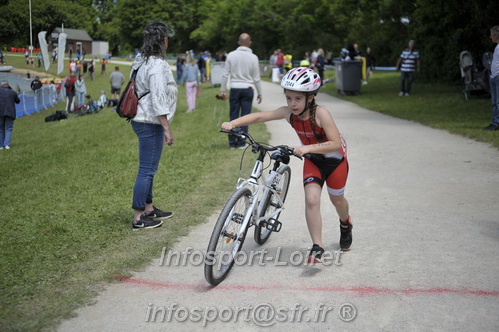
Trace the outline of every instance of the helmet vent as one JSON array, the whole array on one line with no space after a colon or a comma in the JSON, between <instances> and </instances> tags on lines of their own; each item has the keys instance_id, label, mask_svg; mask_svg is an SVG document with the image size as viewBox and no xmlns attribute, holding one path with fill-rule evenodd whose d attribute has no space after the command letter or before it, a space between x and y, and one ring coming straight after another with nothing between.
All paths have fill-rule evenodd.
<instances>
[{"instance_id":1,"label":"helmet vent","mask_svg":"<svg viewBox=\"0 0 499 332\"><path fill-rule=\"evenodd\" d=\"M301 74L296 80L300 80L301 79L306 75L307 75L307 72L305 71L304 70Z\"/></svg>"},{"instance_id":2,"label":"helmet vent","mask_svg":"<svg viewBox=\"0 0 499 332\"><path fill-rule=\"evenodd\" d=\"M288 72L283 78L281 82L281 87L288 90L299 91L304 92L315 91L320 88L321 81L317 73L311 69L307 67L297 67Z\"/></svg>"}]
</instances>

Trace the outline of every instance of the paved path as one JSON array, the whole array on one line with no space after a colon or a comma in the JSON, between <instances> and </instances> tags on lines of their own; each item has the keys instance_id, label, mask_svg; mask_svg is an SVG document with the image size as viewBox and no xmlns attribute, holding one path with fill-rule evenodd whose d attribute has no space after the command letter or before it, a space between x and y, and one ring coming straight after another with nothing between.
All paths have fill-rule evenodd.
<instances>
[{"instance_id":1,"label":"paved path","mask_svg":"<svg viewBox=\"0 0 499 332\"><path fill-rule=\"evenodd\" d=\"M348 102L320 94L317 102L330 110L349 145L350 175L346 193L354 222L352 251L338 255L339 228L336 213L324 194L322 206L325 249L332 252L335 260L328 266L306 266L290 262L300 262L300 252L304 255L311 244L304 219L300 161L292 160L293 175L285 211L281 214L284 225L280 233L275 233L263 248L256 246L252 238L248 238L243 249L249 255L256 254L253 264L237 266L223 283L215 288L209 287L204 279L202 265L196 265L200 255L183 255L189 263L185 266L161 263L161 252L149 268L120 283L111 285L96 299L96 304L77 310L78 317L62 322L59 331L196 331L200 330L237 331L271 330L284 331L330 331L337 330L360 331L440 330L499 331L499 152L490 146L411 122L390 117L366 110ZM179 252L204 251L217 216L216 212L208 222L195 228L172 249ZM285 120L267 124L274 144L299 144L295 134ZM284 104L282 90L275 84L263 83L264 101L261 106L265 110ZM274 319L264 317L272 308L276 309ZM257 264L262 257L266 265ZM276 258L278 247L281 254Z\"/></svg>"}]
</instances>

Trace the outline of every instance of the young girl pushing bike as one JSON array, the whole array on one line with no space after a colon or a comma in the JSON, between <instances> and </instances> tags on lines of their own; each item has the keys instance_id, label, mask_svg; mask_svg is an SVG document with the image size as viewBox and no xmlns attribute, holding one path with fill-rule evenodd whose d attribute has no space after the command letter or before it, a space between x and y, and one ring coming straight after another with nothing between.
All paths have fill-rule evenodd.
<instances>
[{"instance_id":1,"label":"young girl pushing bike","mask_svg":"<svg viewBox=\"0 0 499 332\"><path fill-rule=\"evenodd\" d=\"M322 219L320 211L320 199L323 185L326 184L330 199L340 218L340 248L344 251L349 250L352 242L352 223L349 214L348 202L344 196L344 191L348 174L347 147L329 111L323 107L316 105L315 98L321 86L321 80L317 73L306 67L299 67L291 70L284 76L281 83L287 100L287 105L271 111L253 113L222 124L222 129L227 130L237 127L274 120L285 119L289 122L298 135L303 145L294 148L294 154L305 157L303 173L306 207L305 213L308 228L313 242L308 261L312 263L320 263L324 251L322 241Z\"/></svg>"}]
</instances>

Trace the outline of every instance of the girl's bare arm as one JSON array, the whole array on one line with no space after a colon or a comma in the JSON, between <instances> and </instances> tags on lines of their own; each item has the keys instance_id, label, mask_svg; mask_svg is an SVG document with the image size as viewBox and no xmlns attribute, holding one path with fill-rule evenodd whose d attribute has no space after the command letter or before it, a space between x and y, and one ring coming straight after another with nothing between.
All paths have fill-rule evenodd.
<instances>
[{"instance_id":1,"label":"girl's bare arm","mask_svg":"<svg viewBox=\"0 0 499 332\"><path fill-rule=\"evenodd\" d=\"M269 111L252 113L236 119L229 122L224 122L221 127L225 130L230 130L236 127L265 122L286 118L287 114L289 117L289 112L285 106L271 111Z\"/></svg>"}]
</instances>

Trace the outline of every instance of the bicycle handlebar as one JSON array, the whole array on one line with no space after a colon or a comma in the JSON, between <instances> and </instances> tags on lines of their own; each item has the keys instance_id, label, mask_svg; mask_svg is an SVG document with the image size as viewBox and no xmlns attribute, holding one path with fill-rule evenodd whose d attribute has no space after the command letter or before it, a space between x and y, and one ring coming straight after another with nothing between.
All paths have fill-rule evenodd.
<instances>
[{"instance_id":1,"label":"bicycle handlebar","mask_svg":"<svg viewBox=\"0 0 499 332\"><path fill-rule=\"evenodd\" d=\"M248 140L251 145L256 149L255 153L260 150L271 151L276 151L278 150L288 155L294 156L300 159L303 157L293 154L294 149L286 145L279 145L275 146L269 145L262 143L256 142L252 136L248 133L244 132L239 128L234 128L229 131L221 129L220 132L229 134L241 138L239 139Z\"/></svg>"}]
</instances>

